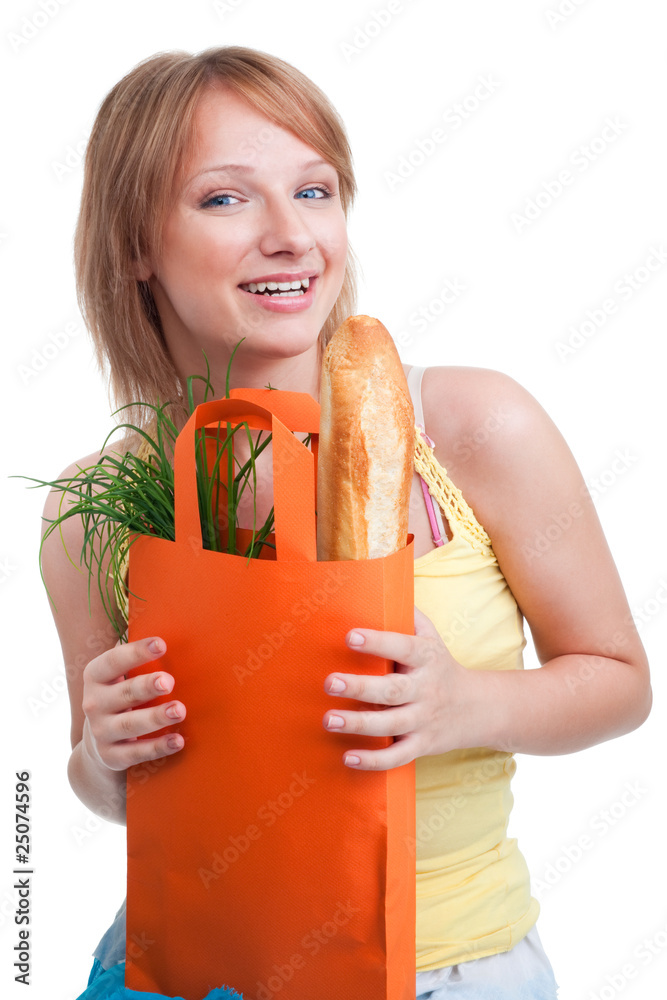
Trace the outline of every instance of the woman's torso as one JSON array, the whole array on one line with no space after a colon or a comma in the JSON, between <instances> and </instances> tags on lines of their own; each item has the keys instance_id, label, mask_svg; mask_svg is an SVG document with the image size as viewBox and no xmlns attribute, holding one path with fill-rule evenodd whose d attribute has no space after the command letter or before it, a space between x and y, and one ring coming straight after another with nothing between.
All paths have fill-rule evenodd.
<instances>
[{"instance_id":1,"label":"woman's torso","mask_svg":"<svg viewBox=\"0 0 667 1000\"><path fill-rule=\"evenodd\" d=\"M416 861L417 865L417 970L428 970L508 950L528 933L537 920L540 905L530 895L529 872L515 840L506 836L513 799L509 784L516 765L512 754L482 747L419 758L416 763L417 797ZM415 604L432 620L453 656L469 669L521 669L524 640L521 614L499 567L489 537L472 512L484 491L474 463L465 468L458 462L453 489L434 528L443 534L444 544L436 546L420 477L415 470L411 489L409 531L414 535ZM420 392L415 392L415 378L410 379L416 413L420 410L427 433L436 429L438 463L429 449L430 473L449 491L452 484L445 472L449 458L459 457L457 445L468 435L466 404L466 388L476 381L473 369L461 376L461 369L426 369ZM257 517L261 524L272 504L271 478L259 476Z\"/></svg>"}]
</instances>

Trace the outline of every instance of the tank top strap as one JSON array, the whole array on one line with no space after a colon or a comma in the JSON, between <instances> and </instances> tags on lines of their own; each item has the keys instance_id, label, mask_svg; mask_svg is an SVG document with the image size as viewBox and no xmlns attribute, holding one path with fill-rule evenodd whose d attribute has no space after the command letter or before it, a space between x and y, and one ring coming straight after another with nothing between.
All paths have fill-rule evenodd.
<instances>
[{"instance_id":1,"label":"tank top strap","mask_svg":"<svg viewBox=\"0 0 667 1000\"><path fill-rule=\"evenodd\" d=\"M420 366L412 366L407 377L408 387L412 397L415 419L415 437L414 468L428 489L428 493L434 498L451 525L455 526L463 537L476 549L486 555L493 555L491 539L486 531L478 521L459 489L450 480L444 467L440 465L433 452L435 443L428 437L424 424L423 407L421 396L421 384L425 368Z\"/></svg>"},{"instance_id":2,"label":"tank top strap","mask_svg":"<svg viewBox=\"0 0 667 1000\"><path fill-rule=\"evenodd\" d=\"M423 403L422 405L421 388L423 376L426 369L424 367L413 365L410 369L407 378L408 387L412 400L416 425L424 428Z\"/></svg>"},{"instance_id":3,"label":"tank top strap","mask_svg":"<svg viewBox=\"0 0 667 1000\"><path fill-rule=\"evenodd\" d=\"M420 474L419 478L434 544L437 548L447 543L448 539L440 507L435 505L425 479ZM422 400L421 395L421 384L425 368L413 365L408 374L408 386L412 399L415 418L415 431L419 433L424 432L425 437Z\"/></svg>"}]
</instances>

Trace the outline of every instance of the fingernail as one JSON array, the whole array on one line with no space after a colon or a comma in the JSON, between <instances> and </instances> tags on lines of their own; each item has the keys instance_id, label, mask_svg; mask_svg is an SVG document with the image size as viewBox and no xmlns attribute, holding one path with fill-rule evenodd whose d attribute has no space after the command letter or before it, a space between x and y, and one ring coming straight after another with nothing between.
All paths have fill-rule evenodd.
<instances>
[{"instance_id":1,"label":"fingernail","mask_svg":"<svg viewBox=\"0 0 667 1000\"><path fill-rule=\"evenodd\" d=\"M169 684L164 676L161 675L156 678L155 683L156 689L162 692L165 692L169 690Z\"/></svg>"},{"instance_id":2,"label":"fingernail","mask_svg":"<svg viewBox=\"0 0 667 1000\"><path fill-rule=\"evenodd\" d=\"M356 631L352 631L349 635L347 640L349 645L356 646L363 645L365 641L365 637L360 633Z\"/></svg>"},{"instance_id":3,"label":"fingernail","mask_svg":"<svg viewBox=\"0 0 667 1000\"><path fill-rule=\"evenodd\" d=\"M341 728L344 724L344 718L334 715L329 717L327 724L328 729L332 729Z\"/></svg>"},{"instance_id":4,"label":"fingernail","mask_svg":"<svg viewBox=\"0 0 667 1000\"><path fill-rule=\"evenodd\" d=\"M156 654L165 652L165 647L163 642L158 639L153 639L149 644L149 651Z\"/></svg>"},{"instance_id":5,"label":"fingernail","mask_svg":"<svg viewBox=\"0 0 667 1000\"><path fill-rule=\"evenodd\" d=\"M173 705L166 709L165 714L168 717L172 719L177 719L181 717L181 709L177 706Z\"/></svg>"},{"instance_id":6,"label":"fingernail","mask_svg":"<svg viewBox=\"0 0 667 1000\"><path fill-rule=\"evenodd\" d=\"M345 684L340 678L335 678L330 682L329 691L333 693L339 693L345 690Z\"/></svg>"},{"instance_id":7,"label":"fingernail","mask_svg":"<svg viewBox=\"0 0 667 1000\"><path fill-rule=\"evenodd\" d=\"M362 762L358 756L347 754L344 759L344 763L348 766L353 766L358 765Z\"/></svg>"},{"instance_id":8,"label":"fingernail","mask_svg":"<svg viewBox=\"0 0 667 1000\"><path fill-rule=\"evenodd\" d=\"M180 749L183 745L183 737L177 734L173 734L175 735L170 736L167 742L168 747L175 750Z\"/></svg>"}]
</instances>

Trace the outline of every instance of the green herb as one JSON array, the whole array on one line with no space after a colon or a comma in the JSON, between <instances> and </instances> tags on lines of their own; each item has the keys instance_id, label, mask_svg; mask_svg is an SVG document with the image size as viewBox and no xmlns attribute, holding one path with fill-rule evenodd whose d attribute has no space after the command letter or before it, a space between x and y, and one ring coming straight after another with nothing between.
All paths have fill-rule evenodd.
<instances>
[{"instance_id":1,"label":"green herb","mask_svg":"<svg viewBox=\"0 0 667 1000\"><path fill-rule=\"evenodd\" d=\"M103 455L94 465L80 469L75 477L48 482L31 478L37 485L62 491L58 517L49 522L42 540L42 546L52 532L58 531L62 537L62 524L70 517L80 517L84 526L84 539L79 563L88 569L89 606L92 581L95 577L106 614L122 639L125 629L118 619L115 604L122 608L126 598L124 578L130 548L138 535L147 534L173 541L175 537L173 452L178 431L168 412L168 404L136 404L153 410L153 434L130 423L119 424L105 439L103 450L116 430L125 428L141 436L148 447L145 456L129 452ZM256 503L257 483L256 460L271 441L270 433L262 440L261 430L254 443L247 421L235 425L227 423L224 435L219 424L214 434L204 428L196 431L197 490L204 548L257 558L264 546L275 547L267 536L273 531L274 511L272 507L265 523L258 530ZM242 551L238 544L237 513L241 497L252 477L253 525L251 542ZM207 374L187 378L187 400L189 415L195 410L194 381L204 381L204 402L215 395L206 358ZM233 452L232 445L235 434L247 434L251 457L242 465ZM232 353L227 371L225 398L229 398L230 369L239 341ZM226 484L220 477L222 462L226 461ZM226 492L226 504L221 513L220 504L221 491ZM69 561L76 565L68 551Z\"/></svg>"}]
</instances>

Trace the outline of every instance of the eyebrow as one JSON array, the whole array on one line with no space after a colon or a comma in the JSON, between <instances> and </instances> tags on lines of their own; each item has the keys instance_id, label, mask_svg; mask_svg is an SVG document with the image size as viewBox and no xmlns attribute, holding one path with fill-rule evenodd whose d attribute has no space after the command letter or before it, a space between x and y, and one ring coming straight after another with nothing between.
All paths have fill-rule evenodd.
<instances>
[{"instance_id":1,"label":"eyebrow","mask_svg":"<svg viewBox=\"0 0 667 1000\"><path fill-rule=\"evenodd\" d=\"M229 164L223 164L205 168L193 176L192 181L205 174L213 172L221 172L250 174L255 172L255 168L248 165L231 163ZM304 171L316 166L326 166L334 168L330 163L320 158L316 158L301 164L299 170Z\"/></svg>"}]
</instances>

